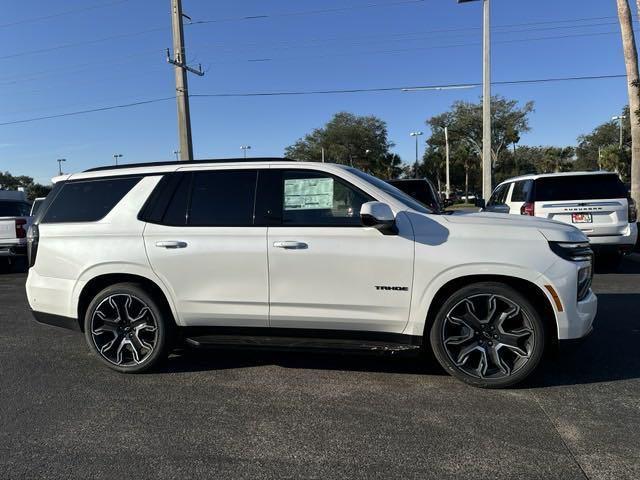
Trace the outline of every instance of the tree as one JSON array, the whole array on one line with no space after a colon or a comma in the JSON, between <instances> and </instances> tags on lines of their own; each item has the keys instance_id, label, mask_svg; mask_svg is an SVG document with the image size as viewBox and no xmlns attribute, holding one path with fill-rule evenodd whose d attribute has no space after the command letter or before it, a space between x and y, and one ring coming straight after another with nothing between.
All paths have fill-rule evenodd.
<instances>
[{"instance_id":1,"label":"tree","mask_svg":"<svg viewBox=\"0 0 640 480\"><path fill-rule=\"evenodd\" d=\"M0 173L0 189L15 190L22 187L25 191L28 199L32 200L39 197L45 197L50 192L51 188L50 186L45 186L34 182L33 177L23 176L13 176L8 172Z\"/></svg>"},{"instance_id":2,"label":"tree","mask_svg":"<svg viewBox=\"0 0 640 480\"><path fill-rule=\"evenodd\" d=\"M461 185L462 181L453 179L464 179L465 191L469 190L470 183L477 188L475 175L481 163L482 153L482 102L475 103L456 101L449 111L433 117L426 121L432 132L427 142L423 163L429 163L428 167L422 169L425 173L429 173L432 178L440 180L443 174L444 162L444 148L445 144L444 127L448 126L451 151L451 175L453 184ZM517 101L497 96L492 98L492 162L494 169L499 168L503 158L508 157L507 150L509 145L519 142L521 134L530 130L528 117L534 108L533 101L520 106Z\"/></svg>"},{"instance_id":3,"label":"tree","mask_svg":"<svg viewBox=\"0 0 640 480\"><path fill-rule=\"evenodd\" d=\"M618 145L610 145L601 149L601 153L599 163L601 169L618 173L622 180L626 182L630 179L630 151L627 149L620 149Z\"/></svg>"},{"instance_id":4,"label":"tree","mask_svg":"<svg viewBox=\"0 0 640 480\"><path fill-rule=\"evenodd\" d=\"M601 151L605 148L614 145L619 147L619 124L614 121L610 121L596 127L590 134L580 136L578 139L578 145L576 149L577 158L575 168L577 170L596 170L600 168L599 162ZM631 119L630 110L627 105L623 110L623 114L626 118L623 121L623 148L630 150L632 142L631 131Z\"/></svg>"},{"instance_id":5,"label":"tree","mask_svg":"<svg viewBox=\"0 0 640 480\"><path fill-rule=\"evenodd\" d=\"M375 175L385 177L397 175L400 171L400 161L399 157L391 155L389 150L395 145L388 140L387 126L384 121L374 116L359 116L346 112L339 112L324 127L315 129L311 133L285 149L285 155L290 158L301 161L320 161L324 150L326 161L353 166Z\"/></svg>"},{"instance_id":6,"label":"tree","mask_svg":"<svg viewBox=\"0 0 640 480\"><path fill-rule=\"evenodd\" d=\"M629 6L628 0L617 0L618 15L620 24L627 76L630 111L632 112L631 119L632 152L631 155L631 194L636 203L640 205L640 76L638 66L638 57L633 25L631 10Z\"/></svg>"}]
</instances>

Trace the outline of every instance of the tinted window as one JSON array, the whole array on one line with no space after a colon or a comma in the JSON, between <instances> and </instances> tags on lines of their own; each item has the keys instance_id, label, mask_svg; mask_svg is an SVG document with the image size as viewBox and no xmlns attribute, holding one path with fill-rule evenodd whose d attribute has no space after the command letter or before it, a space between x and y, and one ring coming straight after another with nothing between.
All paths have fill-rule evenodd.
<instances>
[{"instance_id":1,"label":"tinted window","mask_svg":"<svg viewBox=\"0 0 640 480\"><path fill-rule=\"evenodd\" d=\"M497 187L494 191L487 205L487 206L503 204L505 203L506 198L508 190L511 184L505 184Z\"/></svg>"},{"instance_id":2,"label":"tinted window","mask_svg":"<svg viewBox=\"0 0 640 480\"><path fill-rule=\"evenodd\" d=\"M166 194L170 195L170 199L166 208L166 210L161 220L162 224L175 226L186 225L187 219L187 212L189 201L191 185L193 176L190 173L173 178L179 178L177 186L172 186L173 192L170 191L170 187L167 188Z\"/></svg>"},{"instance_id":3,"label":"tinted window","mask_svg":"<svg viewBox=\"0 0 640 480\"><path fill-rule=\"evenodd\" d=\"M536 180L535 191L535 197L536 201L551 201L604 199L625 198L628 196L625 187L616 174L604 174L602 175L581 175L541 178Z\"/></svg>"},{"instance_id":4,"label":"tinted window","mask_svg":"<svg viewBox=\"0 0 640 480\"><path fill-rule=\"evenodd\" d=\"M371 201L370 197L354 187L332 176L319 172L300 170L285 171L283 175L282 212L282 225L314 226L361 226L360 211L362 204Z\"/></svg>"},{"instance_id":5,"label":"tinted window","mask_svg":"<svg viewBox=\"0 0 640 480\"><path fill-rule=\"evenodd\" d=\"M30 208L28 204L22 202L0 201L0 217L14 217L29 216L29 212Z\"/></svg>"},{"instance_id":6,"label":"tinted window","mask_svg":"<svg viewBox=\"0 0 640 480\"><path fill-rule=\"evenodd\" d=\"M197 226L253 226L254 203L256 187L257 171L251 170L227 171L221 170L194 173L191 199L188 217L188 225Z\"/></svg>"},{"instance_id":7,"label":"tinted window","mask_svg":"<svg viewBox=\"0 0 640 480\"><path fill-rule=\"evenodd\" d=\"M106 216L121 199L140 181L141 177L127 177L125 178L117 178L81 181L65 183L44 216L42 223L83 222L90 222L99 220Z\"/></svg>"},{"instance_id":8,"label":"tinted window","mask_svg":"<svg viewBox=\"0 0 640 480\"><path fill-rule=\"evenodd\" d=\"M529 197L533 184L533 180L527 180L515 182L512 194L511 201L514 202L524 202L528 201Z\"/></svg>"}]
</instances>

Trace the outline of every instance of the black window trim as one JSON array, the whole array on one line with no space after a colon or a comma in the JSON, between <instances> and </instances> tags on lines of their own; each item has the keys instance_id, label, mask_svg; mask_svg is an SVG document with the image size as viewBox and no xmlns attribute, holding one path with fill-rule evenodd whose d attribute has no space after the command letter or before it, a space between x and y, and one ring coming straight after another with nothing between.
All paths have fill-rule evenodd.
<instances>
[{"instance_id":1,"label":"black window trim","mask_svg":"<svg viewBox=\"0 0 640 480\"><path fill-rule=\"evenodd\" d=\"M377 199L346 179L327 171L311 168L293 168L289 166L280 166L276 167L263 167L220 169L209 169L169 172L165 173L152 192L138 214L138 220L148 223L171 227L210 228L263 228L267 227L280 228L292 228L296 227L307 228L366 228L360 224L328 224L324 225L310 224L288 225L282 223L283 198L279 199L275 207L280 210L279 219L269 218L256 218L257 207L261 190L261 172L275 172L280 173L279 181L283 180L282 173L290 171L312 172L330 177L361 194L370 201L377 201ZM194 173L214 171L256 171L256 181L252 219L252 225L239 226L235 225L188 225L188 216L185 224L172 224L162 221L171 201L167 201L159 220L150 218L150 214L161 197L169 195L173 198L180 183L179 179L171 183L168 177L176 177L180 178L185 175L191 175L187 213L189 212L193 186Z\"/></svg>"}]
</instances>

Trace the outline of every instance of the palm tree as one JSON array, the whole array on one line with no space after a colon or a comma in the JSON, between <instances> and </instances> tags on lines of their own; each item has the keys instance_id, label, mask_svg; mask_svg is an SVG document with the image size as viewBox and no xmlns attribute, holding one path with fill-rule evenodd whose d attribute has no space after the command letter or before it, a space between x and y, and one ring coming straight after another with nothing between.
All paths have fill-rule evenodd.
<instances>
[{"instance_id":1,"label":"palm tree","mask_svg":"<svg viewBox=\"0 0 640 480\"><path fill-rule=\"evenodd\" d=\"M617 6L622 38L627 75L629 101L631 122L632 152L631 179L632 188L631 193L636 204L640 204L640 85L640 78L638 66L638 55L635 40L632 15L628 0L617 0ZM640 0L636 0L636 2L640 8Z\"/></svg>"}]
</instances>

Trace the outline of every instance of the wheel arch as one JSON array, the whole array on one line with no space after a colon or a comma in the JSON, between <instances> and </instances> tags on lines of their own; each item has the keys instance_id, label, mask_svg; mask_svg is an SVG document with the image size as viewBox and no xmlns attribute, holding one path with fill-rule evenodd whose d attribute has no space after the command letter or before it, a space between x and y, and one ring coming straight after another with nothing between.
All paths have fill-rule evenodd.
<instances>
[{"instance_id":1,"label":"wheel arch","mask_svg":"<svg viewBox=\"0 0 640 480\"><path fill-rule=\"evenodd\" d=\"M548 337L548 348L558 344L558 320L550 299L544 290L531 281L522 278L506 275L478 274L463 276L450 280L439 288L429 305L425 320L423 333L424 338L428 338L429 333L439 309L452 294L459 289L472 284L483 282L496 282L504 284L513 288L528 299L541 316L545 324Z\"/></svg>"},{"instance_id":2,"label":"wheel arch","mask_svg":"<svg viewBox=\"0 0 640 480\"><path fill-rule=\"evenodd\" d=\"M154 281L142 275L127 273L104 273L91 278L82 288L79 294L77 304L77 320L81 331L84 331L84 318L87 309L93 298L101 291L109 286L121 283L135 283L140 285L154 297L160 304L160 305L170 316L171 321L176 325L176 311L165 291Z\"/></svg>"}]
</instances>

